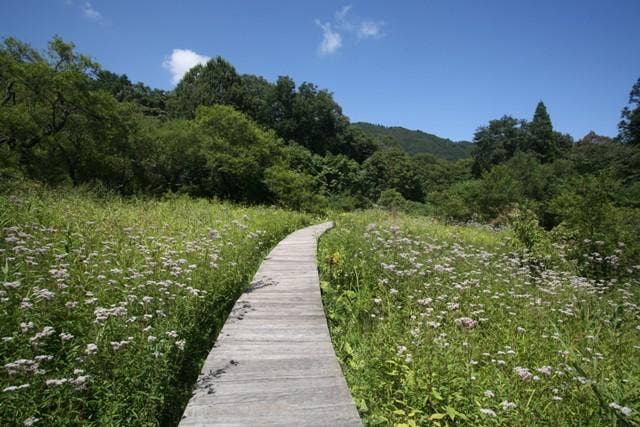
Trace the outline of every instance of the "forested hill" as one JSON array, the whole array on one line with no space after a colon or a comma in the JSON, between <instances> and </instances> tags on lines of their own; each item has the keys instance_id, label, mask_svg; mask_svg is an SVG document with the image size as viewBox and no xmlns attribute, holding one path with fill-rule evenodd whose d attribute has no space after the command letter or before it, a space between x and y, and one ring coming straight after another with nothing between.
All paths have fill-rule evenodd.
<instances>
[{"instance_id":1,"label":"forested hill","mask_svg":"<svg viewBox=\"0 0 640 427\"><path fill-rule=\"evenodd\" d=\"M471 151L473 144L466 141L455 142L438 136L418 130L412 130L401 127L389 127L363 122L358 122L353 124L362 130L369 136L377 140L383 145L398 146L410 154L429 153L441 158L449 160L457 160L471 157Z\"/></svg>"}]
</instances>

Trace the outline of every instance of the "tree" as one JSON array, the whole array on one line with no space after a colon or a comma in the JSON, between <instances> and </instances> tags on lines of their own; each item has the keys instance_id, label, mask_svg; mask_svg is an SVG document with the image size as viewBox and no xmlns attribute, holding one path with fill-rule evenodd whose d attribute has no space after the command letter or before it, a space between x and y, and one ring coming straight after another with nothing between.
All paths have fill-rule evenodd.
<instances>
[{"instance_id":1,"label":"tree","mask_svg":"<svg viewBox=\"0 0 640 427\"><path fill-rule=\"evenodd\" d=\"M202 106L209 106L217 104L229 105L238 108L242 108L241 93L241 80L235 69L229 62L218 56L204 64L199 64L189 70L175 88L170 104L174 113L177 117L194 118L197 107Z\"/></svg>"},{"instance_id":2,"label":"tree","mask_svg":"<svg viewBox=\"0 0 640 427\"><path fill-rule=\"evenodd\" d=\"M365 177L364 185L371 200L377 200L382 192L387 189L396 189L406 200L422 201L424 195L419 176L416 170L416 166L411 157L403 151L397 150L380 150L375 153L363 163L363 170Z\"/></svg>"},{"instance_id":3,"label":"tree","mask_svg":"<svg viewBox=\"0 0 640 427\"><path fill-rule=\"evenodd\" d=\"M207 107L199 107L196 113L195 124L210 136L204 141L203 152L211 176L210 180L213 194L228 199L256 202L265 201L268 197L268 192L263 181L265 170L274 165L281 156L282 144L273 131L265 131L244 114L229 106L217 105Z\"/></svg>"},{"instance_id":4,"label":"tree","mask_svg":"<svg viewBox=\"0 0 640 427\"><path fill-rule=\"evenodd\" d=\"M474 136L474 141L475 145L472 154L474 161L472 168L474 176L479 177L486 171L492 168L493 166L504 162L513 156L516 151L524 146L526 136L524 130L525 121L508 116L504 116L500 119L490 121L488 126L478 128Z\"/></svg>"},{"instance_id":5,"label":"tree","mask_svg":"<svg viewBox=\"0 0 640 427\"><path fill-rule=\"evenodd\" d=\"M119 102L130 102L136 104L145 115L161 118L166 118L168 114L167 109L167 96L166 92L156 89L152 89L142 83L133 84L125 74L121 75L105 70L99 70L93 82L95 90L103 90L109 93Z\"/></svg>"},{"instance_id":6,"label":"tree","mask_svg":"<svg viewBox=\"0 0 640 427\"><path fill-rule=\"evenodd\" d=\"M276 165L266 170L264 177L264 183L268 189L273 195L277 203L291 209L311 211L318 211L325 207L326 201L323 195L318 192L317 185L313 177L304 173L294 171L280 165Z\"/></svg>"},{"instance_id":7,"label":"tree","mask_svg":"<svg viewBox=\"0 0 640 427\"><path fill-rule=\"evenodd\" d=\"M294 125L293 132L288 137L306 147L315 153L322 154L329 152L338 153L339 149L338 135L346 130L349 121L342 114L341 108L333 99L331 94L325 90L319 90L315 84L305 82L300 85L293 102L292 115Z\"/></svg>"},{"instance_id":8,"label":"tree","mask_svg":"<svg viewBox=\"0 0 640 427\"><path fill-rule=\"evenodd\" d=\"M558 158L565 153L571 146L573 142L570 136L561 134L554 131L551 120L544 103L541 100L537 105L532 121L525 127L526 133L526 139L523 149L535 153L543 163L550 162Z\"/></svg>"},{"instance_id":9,"label":"tree","mask_svg":"<svg viewBox=\"0 0 640 427\"><path fill-rule=\"evenodd\" d=\"M134 117L109 94L94 90L93 79L99 71L99 66L85 56L75 53L73 44L54 36L49 45L47 53L42 56L28 46L12 39L5 40L0 50L0 84L6 89L0 109L0 144L8 148L12 156L31 177L54 183L69 180L75 184L92 180L109 181L116 189L130 188L128 181L131 176L130 139L132 124L130 118Z\"/></svg>"},{"instance_id":10,"label":"tree","mask_svg":"<svg viewBox=\"0 0 640 427\"><path fill-rule=\"evenodd\" d=\"M364 162L369 157L380 148L377 142L372 138L368 136L359 128L352 125L350 125L338 135L338 146L337 151L351 158L360 163Z\"/></svg>"},{"instance_id":11,"label":"tree","mask_svg":"<svg viewBox=\"0 0 640 427\"><path fill-rule=\"evenodd\" d=\"M630 92L628 104L624 108L621 115L622 119L618 125L619 131L619 138L622 142L638 146L640 145L640 77L632 88L631 92Z\"/></svg>"}]
</instances>

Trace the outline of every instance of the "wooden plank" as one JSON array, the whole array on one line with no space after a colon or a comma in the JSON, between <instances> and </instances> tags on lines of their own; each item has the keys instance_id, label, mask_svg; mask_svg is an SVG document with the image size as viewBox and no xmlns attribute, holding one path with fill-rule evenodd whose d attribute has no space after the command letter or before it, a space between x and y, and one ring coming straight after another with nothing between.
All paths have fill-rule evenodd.
<instances>
[{"instance_id":1,"label":"wooden plank","mask_svg":"<svg viewBox=\"0 0 640 427\"><path fill-rule=\"evenodd\" d=\"M334 353L321 299L316 260L317 238L334 224L324 223L299 230L289 235L275 247L262 263L250 287L237 301L203 367L191 399L183 415L180 426L362 426L360 418Z\"/></svg>"}]
</instances>

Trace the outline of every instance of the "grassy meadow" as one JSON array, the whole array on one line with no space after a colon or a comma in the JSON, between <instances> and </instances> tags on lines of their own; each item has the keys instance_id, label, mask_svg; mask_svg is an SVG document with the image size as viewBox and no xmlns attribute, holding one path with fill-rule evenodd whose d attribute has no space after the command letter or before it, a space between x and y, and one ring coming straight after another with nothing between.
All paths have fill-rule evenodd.
<instances>
[{"instance_id":1,"label":"grassy meadow","mask_svg":"<svg viewBox=\"0 0 640 427\"><path fill-rule=\"evenodd\" d=\"M481 226L448 226L427 218L395 217L380 211L339 215L336 228L321 238L319 256L323 297L335 348L359 410L366 425L537 425L640 425L640 413L640 283L636 278L625 281L595 281L576 275L574 265L563 256L566 248L556 245L545 266L522 249L510 233Z\"/></svg>"},{"instance_id":2,"label":"grassy meadow","mask_svg":"<svg viewBox=\"0 0 640 427\"><path fill-rule=\"evenodd\" d=\"M263 257L283 236L311 221L307 215L270 208L245 208L223 203L179 197L157 201L124 199L108 194L100 196L81 190L47 190L33 184L0 194L0 425L177 425L203 361L232 304L251 279Z\"/></svg>"}]
</instances>

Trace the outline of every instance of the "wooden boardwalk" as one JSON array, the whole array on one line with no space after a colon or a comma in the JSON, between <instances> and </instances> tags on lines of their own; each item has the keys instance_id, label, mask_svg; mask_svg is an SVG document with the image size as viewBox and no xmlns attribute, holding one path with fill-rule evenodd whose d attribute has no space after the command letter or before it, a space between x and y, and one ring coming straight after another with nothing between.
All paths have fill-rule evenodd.
<instances>
[{"instance_id":1,"label":"wooden boardwalk","mask_svg":"<svg viewBox=\"0 0 640 427\"><path fill-rule=\"evenodd\" d=\"M274 248L261 265L249 290L242 295L236 303L203 367L193 395L183 415L180 426L233 426L283 425L298 426L358 426L362 425L333 349L321 299L316 260L317 237L331 227L333 223L324 223L299 230L289 235Z\"/></svg>"}]
</instances>

